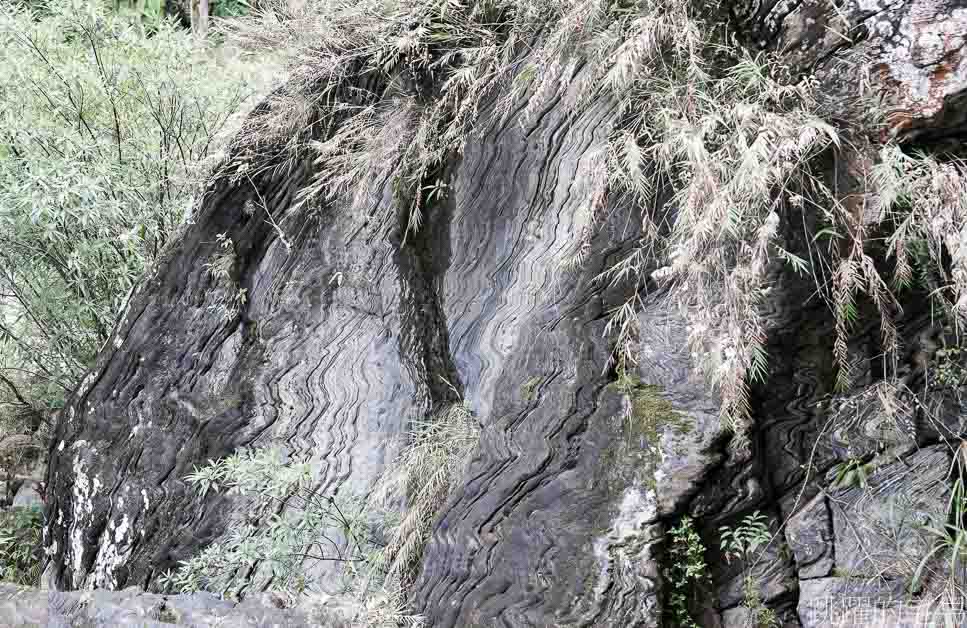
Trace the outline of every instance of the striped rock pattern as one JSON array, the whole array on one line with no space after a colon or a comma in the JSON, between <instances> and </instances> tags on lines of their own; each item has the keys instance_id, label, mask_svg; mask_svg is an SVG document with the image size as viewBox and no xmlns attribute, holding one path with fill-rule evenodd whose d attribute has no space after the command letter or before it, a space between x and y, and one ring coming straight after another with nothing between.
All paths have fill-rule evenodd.
<instances>
[{"instance_id":1,"label":"striped rock pattern","mask_svg":"<svg viewBox=\"0 0 967 628\"><path fill-rule=\"evenodd\" d=\"M480 446L459 486L437 516L410 602L434 626L662 626L664 532L684 513L695 517L708 550L710 581L702 625L739 626L749 618L743 587L751 575L763 600L787 626L821 625L822 596L856 594L877 603L903 588L915 565L893 564L890 581L874 589L835 570L862 567L862 548L840 538L850 527L833 502L849 498L847 512L883 514L835 491L836 466L856 458L876 461L883 500L906 481L917 494L916 512L936 513L948 497L941 476L922 487L905 470L912 464L946 465L964 429L963 408L939 391L932 412L912 410L895 430L872 400L882 374L873 318L856 333L849 349L860 365L852 391L834 392L833 323L826 307L811 300L812 284L779 272L769 302L771 371L768 386L752 390L756 424L751 452L734 451L717 418L718 404L684 351L685 323L660 290L651 291L639 313L641 343L637 376L631 388L616 388L606 318L628 289L595 279L629 249L639 235L634 213L608 202L603 153L617 114L605 99L583 106L581 66L575 66L566 89L526 117L523 104L505 120L485 127L447 167L448 197L429 209L423 229L403 242L404 215L387 180L374 182L366 200L353 206L296 204L296 193L313 175L308 157L290 168L265 171L250 183L222 177L207 188L193 223L136 292L107 346L63 413L52 444L48 481L46 581L55 589L153 587L161 574L214 540L235 517L233 501L215 493L201 499L183 480L194 467L245 446L276 443L314 460L319 489L331 495L365 493L399 447L396 437L441 405L463 397L483 429ZM822 74L831 93L843 88L841 65L853 54L883 56L882 79L903 113L893 130L929 142L960 129L957 101L967 84L959 64L963 9L929 0L880 5L862 0L845 8L812 2L733 3L733 15L752 41L765 48L781 48L797 66ZM764 514L775 540L756 564L725 560L717 548L719 525L734 525L756 509ZM930 353L929 314L913 303L898 324L912 354ZM829 26L842 18L855 46L829 41ZM230 278L215 277L206 266L231 250ZM946 15L942 33L922 20L925 14ZM793 251L807 246L798 233L788 234ZM952 68L934 76L930 68L941 62ZM922 383L912 365L909 383ZM584 246L585 263L573 264Z\"/></svg>"}]
</instances>

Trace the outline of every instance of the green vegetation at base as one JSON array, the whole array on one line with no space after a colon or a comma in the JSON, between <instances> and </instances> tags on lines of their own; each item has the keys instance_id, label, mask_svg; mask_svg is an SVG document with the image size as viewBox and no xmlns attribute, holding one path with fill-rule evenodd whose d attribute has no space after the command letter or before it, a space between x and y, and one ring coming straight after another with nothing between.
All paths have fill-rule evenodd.
<instances>
[{"instance_id":1,"label":"green vegetation at base","mask_svg":"<svg viewBox=\"0 0 967 628\"><path fill-rule=\"evenodd\" d=\"M367 496L334 498L318 493L312 464L285 458L279 448L243 451L198 469L187 478L201 494L223 489L247 501L250 515L231 527L225 536L163 576L160 586L180 592L207 590L236 599L252 587L250 579L275 590L297 595L318 589L312 574L320 564L340 565L344 592L365 604L351 620L364 627L395 626L397 621L417 626L421 620L407 611L403 589L414 580L434 519L463 473L479 441L480 432L474 417L463 404L451 404L425 421L414 425L401 449Z\"/></svg>"},{"instance_id":2,"label":"green vegetation at base","mask_svg":"<svg viewBox=\"0 0 967 628\"><path fill-rule=\"evenodd\" d=\"M40 507L12 507L0 512L0 580L17 584L35 586L39 584L42 561L41 534L43 523L43 513Z\"/></svg>"}]
</instances>

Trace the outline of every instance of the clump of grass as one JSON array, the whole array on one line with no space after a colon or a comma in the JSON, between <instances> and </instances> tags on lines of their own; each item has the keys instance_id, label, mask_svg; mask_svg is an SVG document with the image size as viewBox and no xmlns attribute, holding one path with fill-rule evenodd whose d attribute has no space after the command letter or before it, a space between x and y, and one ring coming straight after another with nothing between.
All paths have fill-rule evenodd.
<instances>
[{"instance_id":1,"label":"clump of grass","mask_svg":"<svg viewBox=\"0 0 967 628\"><path fill-rule=\"evenodd\" d=\"M955 452L947 477L953 480L947 505L945 521L930 521L923 529L933 541L930 550L922 557L912 577L909 587L910 592L920 594L928 580L940 575L932 564L937 557L943 561L947 577L939 593L935 594L934 602L938 604L951 600L963 600L965 593L963 586L963 577L967 572L967 486L964 479L967 474L967 443L962 442Z\"/></svg>"},{"instance_id":2,"label":"clump of grass","mask_svg":"<svg viewBox=\"0 0 967 628\"><path fill-rule=\"evenodd\" d=\"M632 127L638 129L634 145L645 144L650 174L653 190L662 181L673 190L672 201L657 213L645 214L644 241L626 263L608 271L611 277L632 276L642 283L649 268L664 262L656 276L673 282L677 299L689 321L689 346L709 377L723 391L722 415L732 424L749 416L747 380L764 378L767 369L765 348L766 326L759 307L766 293L771 261L779 257L802 269L805 262L781 246L782 219L791 207L802 203L803 191L819 187L810 160L839 140L836 131L813 113L811 84L784 85L771 78L766 65L746 55L739 58L728 73L712 75L707 60L683 53L677 76L650 76L640 80L634 100L648 102ZM648 188L629 176L625 187ZM667 224L667 239L659 239L659 222ZM631 314L631 308L617 311L618 320ZM715 50L710 41L702 41L704 48Z\"/></svg>"},{"instance_id":3,"label":"clump of grass","mask_svg":"<svg viewBox=\"0 0 967 628\"><path fill-rule=\"evenodd\" d=\"M870 175L876 195L872 200L876 208L893 227L887 241L889 254L895 259L894 281L900 288L913 282L913 269L910 249L919 244L925 246L924 257L933 262L930 266L933 273L930 279L933 296L939 299L958 324L967 322L967 164L957 158L943 162L927 154L908 154L893 144L881 149L878 162Z\"/></svg>"},{"instance_id":4,"label":"clump of grass","mask_svg":"<svg viewBox=\"0 0 967 628\"><path fill-rule=\"evenodd\" d=\"M40 544L41 532L43 525L43 513L40 507L13 507L0 512L0 580L18 584L34 586L38 584L40 576L43 556Z\"/></svg>"},{"instance_id":5,"label":"clump of grass","mask_svg":"<svg viewBox=\"0 0 967 628\"><path fill-rule=\"evenodd\" d=\"M387 576L404 584L412 582L418 570L422 553L431 532L430 527L436 514L443 505L463 473L480 438L479 426L467 407L462 404L452 404L429 420L416 425L407 444L379 481L371 497L371 503L377 505L403 501L404 509L402 519L392 529L378 564Z\"/></svg>"}]
</instances>

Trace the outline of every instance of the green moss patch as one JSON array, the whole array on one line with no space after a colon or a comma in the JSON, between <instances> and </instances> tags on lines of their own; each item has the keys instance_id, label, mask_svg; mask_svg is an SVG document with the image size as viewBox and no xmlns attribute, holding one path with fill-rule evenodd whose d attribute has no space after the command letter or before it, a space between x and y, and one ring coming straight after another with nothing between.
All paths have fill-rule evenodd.
<instances>
[{"instance_id":1,"label":"green moss patch","mask_svg":"<svg viewBox=\"0 0 967 628\"><path fill-rule=\"evenodd\" d=\"M677 412L670 401L664 396L661 387L643 384L635 378L625 376L611 385L612 389L629 397L631 407L628 415L620 418L620 435L605 454L609 484L614 483L614 488L622 488L632 484L643 484L650 489L656 489L655 475L662 461L661 440L666 430L671 429L674 433L682 435L690 433L693 428L687 417Z\"/></svg>"},{"instance_id":2,"label":"green moss patch","mask_svg":"<svg viewBox=\"0 0 967 628\"><path fill-rule=\"evenodd\" d=\"M536 390L541 381L540 377L534 376L527 380L520 388L521 398L528 403L534 400Z\"/></svg>"}]
</instances>

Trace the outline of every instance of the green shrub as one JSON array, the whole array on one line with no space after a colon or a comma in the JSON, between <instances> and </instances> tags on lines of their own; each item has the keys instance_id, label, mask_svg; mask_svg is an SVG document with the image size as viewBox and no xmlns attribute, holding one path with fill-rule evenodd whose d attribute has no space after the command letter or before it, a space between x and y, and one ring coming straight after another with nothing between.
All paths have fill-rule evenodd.
<instances>
[{"instance_id":1,"label":"green shrub","mask_svg":"<svg viewBox=\"0 0 967 628\"><path fill-rule=\"evenodd\" d=\"M188 592L206 589L235 599L243 593L250 572L260 565L264 568L263 577L269 579L276 590L300 593L314 585L302 565L308 561L362 561L373 549L358 505L349 500L336 500L317 493L313 483L312 469L309 463L286 459L279 448L241 451L199 469L186 478L202 494L222 490L247 504L248 515L232 525L221 539L181 565L178 571L166 575L161 585ZM342 542L332 540L324 533L333 528L340 530L345 538Z\"/></svg>"},{"instance_id":2,"label":"green shrub","mask_svg":"<svg viewBox=\"0 0 967 628\"><path fill-rule=\"evenodd\" d=\"M703 585L707 585L709 581L705 555L706 549L694 526L693 520L686 516L681 519L678 525L670 530L667 535L668 541L665 577L670 589L667 598L666 611L674 625L680 628L700 628L691 615L691 608L697 599Z\"/></svg>"},{"instance_id":3,"label":"green shrub","mask_svg":"<svg viewBox=\"0 0 967 628\"><path fill-rule=\"evenodd\" d=\"M189 214L199 186L232 132L244 93L242 80L251 70L237 59L225 64L207 45L162 19L149 36L141 24L111 13L104 4L72 0L46 5L44 14L8 5L0 7L0 242L0 373L7 385L0 386L0 413L8 402L46 412L59 406L104 344L135 282L155 260Z\"/></svg>"},{"instance_id":4,"label":"green shrub","mask_svg":"<svg viewBox=\"0 0 967 628\"><path fill-rule=\"evenodd\" d=\"M38 585L42 561L41 534L43 523L43 513L40 507L13 507L0 512L0 580L26 585Z\"/></svg>"}]
</instances>

